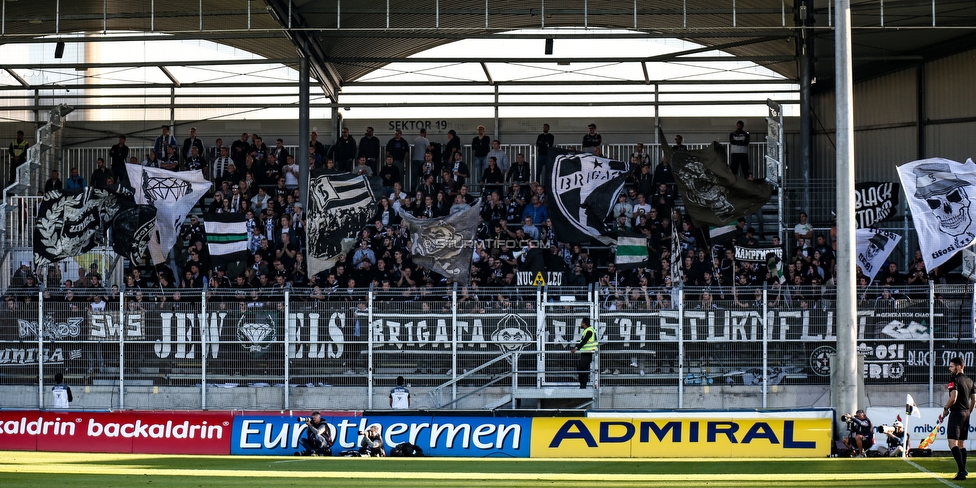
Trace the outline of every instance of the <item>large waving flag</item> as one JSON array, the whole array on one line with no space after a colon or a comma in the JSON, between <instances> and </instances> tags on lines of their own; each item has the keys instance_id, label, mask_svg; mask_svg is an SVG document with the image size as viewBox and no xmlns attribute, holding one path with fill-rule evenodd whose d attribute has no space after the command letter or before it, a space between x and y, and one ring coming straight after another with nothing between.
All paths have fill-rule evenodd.
<instances>
[{"instance_id":1,"label":"large waving flag","mask_svg":"<svg viewBox=\"0 0 976 488\"><path fill-rule=\"evenodd\" d=\"M973 223L976 212L971 200L976 190L976 166L970 158L965 164L942 158L932 158L910 162L897 168L909 204L926 268L929 272L944 263L961 250L976 242L976 227Z\"/></svg>"},{"instance_id":2,"label":"large waving flag","mask_svg":"<svg viewBox=\"0 0 976 488\"><path fill-rule=\"evenodd\" d=\"M413 261L434 271L455 282L468 284L474 246L473 243L477 229L481 205L479 203L465 210L443 217L431 219L420 219L405 213L401 216L411 235Z\"/></svg>"},{"instance_id":3,"label":"large waving flag","mask_svg":"<svg viewBox=\"0 0 976 488\"><path fill-rule=\"evenodd\" d=\"M687 211L696 225L722 226L744 216L754 213L769 201L772 195L772 186L765 183L758 183L739 177L730 170L726 161L726 150L717 142L713 142L711 146L697 150L675 150L664 143L662 148L670 164ZM661 140L668 140L659 126L658 130Z\"/></svg>"},{"instance_id":4,"label":"large waving flag","mask_svg":"<svg viewBox=\"0 0 976 488\"><path fill-rule=\"evenodd\" d=\"M235 212L233 213L204 213L204 222L208 248L211 258L210 265L219 266L233 262L246 260L248 256L248 238L245 214Z\"/></svg>"},{"instance_id":5,"label":"large waving flag","mask_svg":"<svg viewBox=\"0 0 976 488\"><path fill-rule=\"evenodd\" d=\"M310 274L316 274L334 266L340 254L348 252L354 245L355 239L362 229L368 225L376 210L376 201L370 181L366 176L344 173L317 176L312 178L309 187L307 221L308 243L308 270Z\"/></svg>"},{"instance_id":6,"label":"large waving flag","mask_svg":"<svg viewBox=\"0 0 976 488\"><path fill-rule=\"evenodd\" d=\"M632 170L632 164L600 157L587 153L578 153L556 150L553 163L546 168L547 206L555 228L559 229L560 240L567 242L588 242L596 240L606 244L613 244L615 233L612 227L612 209L624 185L627 176Z\"/></svg>"},{"instance_id":7,"label":"large waving flag","mask_svg":"<svg viewBox=\"0 0 976 488\"><path fill-rule=\"evenodd\" d=\"M82 254L94 248L119 210L118 194L105 189L89 187L79 191L57 190L47 192L38 210L38 216L34 226L33 245L35 266L39 266L59 261L65 258Z\"/></svg>"},{"instance_id":8,"label":"large waving flag","mask_svg":"<svg viewBox=\"0 0 976 488\"><path fill-rule=\"evenodd\" d=\"M856 229L856 263L871 282L883 266L888 257L901 240L901 236L889 231L874 229Z\"/></svg>"},{"instance_id":9,"label":"large waving flag","mask_svg":"<svg viewBox=\"0 0 976 488\"><path fill-rule=\"evenodd\" d=\"M212 186L200 170L177 172L134 164L127 164L126 167L130 182L135 190L135 203L152 205L157 210L156 230L148 246L154 265L164 262L169 251L174 247L179 235L179 230L188 213Z\"/></svg>"}]
</instances>

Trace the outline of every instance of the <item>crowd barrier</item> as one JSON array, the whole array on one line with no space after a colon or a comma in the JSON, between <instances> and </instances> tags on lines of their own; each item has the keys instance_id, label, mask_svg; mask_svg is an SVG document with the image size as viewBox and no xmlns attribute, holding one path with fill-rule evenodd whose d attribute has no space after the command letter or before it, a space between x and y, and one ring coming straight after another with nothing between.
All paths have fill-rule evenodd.
<instances>
[{"instance_id":1,"label":"crowd barrier","mask_svg":"<svg viewBox=\"0 0 976 488\"><path fill-rule=\"evenodd\" d=\"M455 417L424 414L368 417L355 412L325 412L323 416L335 441L332 451L334 456L357 449L362 439L361 432L374 425L380 426L387 453L393 447L405 441L419 446L427 456L468 457L549 458L559 457L654 458L692 457L701 458L825 457L830 454L833 410L827 409L787 411L604 412L600 418L574 417ZM307 427L301 418L310 412L279 413L191 412L129 412L30 411L0 411L0 450L35 450L39 451L291 456L301 449L299 441L305 437Z\"/></svg>"},{"instance_id":2,"label":"crowd barrier","mask_svg":"<svg viewBox=\"0 0 976 488\"><path fill-rule=\"evenodd\" d=\"M596 327L600 344L591 381L601 387L677 387L677 403L664 408L681 408L683 392L713 385L742 386L762 393L763 409L767 392L777 385L827 385L838 326L830 298L791 302L759 289L756 302L712 289L717 300L703 301L703 290L659 290L634 299L622 292L613 299L600 289L512 287L507 289L394 291L342 290L326 298L309 289L280 294L267 290L188 290L124 292L101 311L93 311L87 301L34 295L10 301L0 323L0 388L16 386L33 394L5 395L3 408L49 408L51 399L44 393L58 371L79 391L75 406L91 409L137 408L156 409L313 409L321 407L321 393L341 391L343 396L360 395L362 403L341 408L376 408L399 375L429 394L415 399L424 408L454 408L464 392L491 386L517 389L571 386L577 382L576 359L570 348L580 339L580 319L588 316ZM943 371L952 357L960 356L968 368L974 364L971 287L904 289L888 304L865 299L858 309L857 344L865 364L862 375L867 385L919 384L933 387L937 371ZM86 395L88 389L110 392L102 396ZM492 408L485 402L463 408Z\"/></svg>"}]
</instances>

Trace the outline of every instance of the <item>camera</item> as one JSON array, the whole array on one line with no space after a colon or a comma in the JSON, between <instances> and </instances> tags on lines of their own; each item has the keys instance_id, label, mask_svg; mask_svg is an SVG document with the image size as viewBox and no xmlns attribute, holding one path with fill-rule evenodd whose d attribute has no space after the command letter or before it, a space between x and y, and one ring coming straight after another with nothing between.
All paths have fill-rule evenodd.
<instances>
[{"instance_id":1,"label":"camera","mask_svg":"<svg viewBox=\"0 0 976 488\"><path fill-rule=\"evenodd\" d=\"M852 420L852 415L848 414L846 414L841 416L841 420L847 423L850 423Z\"/></svg>"},{"instance_id":2,"label":"camera","mask_svg":"<svg viewBox=\"0 0 976 488\"><path fill-rule=\"evenodd\" d=\"M297 417L297 419L298 422L308 422L312 420L312 417L308 416L301 416Z\"/></svg>"},{"instance_id":3,"label":"camera","mask_svg":"<svg viewBox=\"0 0 976 488\"><path fill-rule=\"evenodd\" d=\"M879 433L888 434L894 433L895 429L893 426L890 426L886 424L882 424L876 427L876 431Z\"/></svg>"}]
</instances>

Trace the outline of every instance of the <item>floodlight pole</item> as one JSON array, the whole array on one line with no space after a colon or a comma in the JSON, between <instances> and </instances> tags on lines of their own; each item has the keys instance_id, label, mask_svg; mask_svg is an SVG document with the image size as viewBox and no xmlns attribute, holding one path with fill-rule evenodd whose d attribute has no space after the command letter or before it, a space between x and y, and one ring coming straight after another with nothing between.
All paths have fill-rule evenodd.
<instances>
[{"instance_id":1,"label":"floodlight pole","mask_svg":"<svg viewBox=\"0 0 976 488\"><path fill-rule=\"evenodd\" d=\"M835 0L836 23L835 34L836 126L837 226L838 239L837 248L837 364L831 364L831 368L837 368L836 384L832 385L838 416L834 422L839 422L839 414L854 413L858 406L857 375L857 322L855 276L855 238L853 205L854 177L853 84L851 50L851 19L850 0ZM836 432L841 431L838 423Z\"/></svg>"},{"instance_id":2,"label":"floodlight pole","mask_svg":"<svg viewBox=\"0 0 976 488\"><path fill-rule=\"evenodd\" d=\"M310 64L307 52L301 54L299 65L299 131L298 152L295 156L295 161L300 169L299 181L300 199L304 209L308 209L308 194L310 170L309 166L310 120Z\"/></svg>"}]
</instances>

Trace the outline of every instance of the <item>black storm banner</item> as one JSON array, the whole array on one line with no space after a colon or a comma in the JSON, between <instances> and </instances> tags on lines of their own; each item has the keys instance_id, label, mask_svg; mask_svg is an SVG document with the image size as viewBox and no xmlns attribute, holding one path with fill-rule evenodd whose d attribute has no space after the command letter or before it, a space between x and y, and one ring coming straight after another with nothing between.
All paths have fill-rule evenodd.
<instances>
[{"instance_id":1,"label":"black storm banner","mask_svg":"<svg viewBox=\"0 0 976 488\"><path fill-rule=\"evenodd\" d=\"M900 184L892 182L862 182L855 185L855 223L857 227L862 229L871 227L879 222L887 220L895 216L899 200Z\"/></svg>"}]
</instances>

